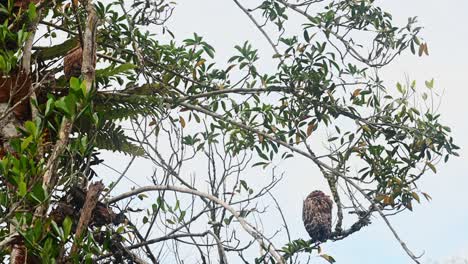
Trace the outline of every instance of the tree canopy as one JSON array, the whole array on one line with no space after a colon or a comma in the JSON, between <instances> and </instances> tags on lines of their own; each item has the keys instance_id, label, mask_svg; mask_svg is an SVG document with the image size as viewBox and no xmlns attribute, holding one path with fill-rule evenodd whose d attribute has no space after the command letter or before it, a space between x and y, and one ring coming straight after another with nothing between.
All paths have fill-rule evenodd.
<instances>
[{"instance_id":1,"label":"tree canopy","mask_svg":"<svg viewBox=\"0 0 468 264\"><path fill-rule=\"evenodd\" d=\"M2 76L0 91L1 123L0 200L0 259L14 263L149 263L172 262L237 263L306 263L309 255L320 256L331 264L335 260L307 237L292 238L288 229L291 219L284 215L278 202L283 197L273 194L282 177L292 177L277 167L279 161L301 157L320 171L319 177L325 181L334 204L334 225L328 241L341 240L366 227L374 214L382 217L408 256L418 264L418 259L406 245L386 216L413 209L416 204L432 198L417 186L427 172L435 172L439 161L447 162L458 149L437 111L438 94L433 79L420 82L408 80L389 86L379 73L402 54L429 55L428 45L420 35L421 27L414 16L401 26L373 0L280 0L248 1L232 0L273 50L274 72L263 72L259 66L259 52L249 40L240 40L226 66L219 66L215 48L199 32L187 39L179 39L167 24L177 7L175 2L163 0L82 0L62 1L21 0L0 2L0 69ZM108 165L101 152L108 150L131 158L127 168L113 181L96 169ZM122 186L128 179L127 170L137 158L153 165L142 169L150 175L144 185ZM258 205L260 201L270 203L284 227L270 226L265 217L269 213ZM248 175L254 170L269 173L269 179L261 183ZM302 21L299 28L288 27L291 16ZM193 176L194 164L206 169ZM305 174L294 177L313 177Z\"/></svg>"}]
</instances>

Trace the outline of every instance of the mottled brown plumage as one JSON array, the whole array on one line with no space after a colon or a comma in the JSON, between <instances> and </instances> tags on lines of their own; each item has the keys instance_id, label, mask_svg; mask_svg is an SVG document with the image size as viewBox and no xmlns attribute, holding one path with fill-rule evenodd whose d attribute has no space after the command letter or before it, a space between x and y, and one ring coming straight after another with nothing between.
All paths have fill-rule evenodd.
<instances>
[{"instance_id":1,"label":"mottled brown plumage","mask_svg":"<svg viewBox=\"0 0 468 264\"><path fill-rule=\"evenodd\" d=\"M0 103L10 103L10 106L15 106L13 112L16 118L20 121L25 121L31 119L31 111L30 107L29 94L31 87L32 83L30 75L22 71L14 70L8 75L4 75L0 74Z\"/></svg>"},{"instance_id":2,"label":"mottled brown plumage","mask_svg":"<svg viewBox=\"0 0 468 264\"><path fill-rule=\"evenodd\" d=\"M324 242L329 239L331 234L332 214L332 209L333 203L329 196L325 195L322 191L317 190L310 193L304 201L303 206L303 220L305 228L309 234L313 242Z\"/></svg>"},{"instance_id":3,"label":"mottled brown plumage","mask_svg":"<svg viewBox=\"0 0 468 264\"><path fill-rule=\"evenodd\" d=\"M79 46L69 51L69 53L65 56L64 61L64 71L65 77L68 81L71 77L78 77L81 75L82 59L82 48Z\"/></svg>"},{"instance_id":4,"label":"mottled brown plumage","mask_svg":"<svg viewBox=\"0 0 468 264\"><path fill-rule=\"evenodd\" d=\"M83 54L83 50L79 44L78 46L70 50L64 58L64 74L66 79L68 80L72 77L80 77L82 72ZM96 63L96 55L95 55L92 62L95 69Z\"/></svg>"}]
</instances>

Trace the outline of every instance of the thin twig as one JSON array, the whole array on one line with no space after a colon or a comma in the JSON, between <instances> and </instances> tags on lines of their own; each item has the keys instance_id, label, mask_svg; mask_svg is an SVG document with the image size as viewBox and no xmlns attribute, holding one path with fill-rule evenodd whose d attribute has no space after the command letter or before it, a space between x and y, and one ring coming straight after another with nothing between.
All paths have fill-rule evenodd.
<instances>
[{"instance_id":1,"label":"thin twig","mask_svg":"<svg viewBox=\"0 0 468 264\"><path fill-rule=\"evenodd\" d=\"M210 111L202 107L186 103L180 103L180 105L188 109L194 110L208 115L214 118L219 119L246 130L252 132L262 135L266 138L283 146L289 149L294 152L306 157L310 159L320 167L327 169L330 173L343 179L347 182L362 194L376 209L384 220L386 224L392 232L395 238L410 258L416 263L420 263L417 258L401 239L398 234L392 226L376 203L368 196L366 192L359 187L359 186L340 171L319 160L313 152L306 152L291 145L271 135L257 129L255 129L244 124L233 120L216 113Z\"/></svg>"},{"instance_id":2,"label":"thin twig","mask_svg":"<svg viewBox=\"0 0 468 264\"><path fill-rule=\"evenodd\" d=\"M270 255L274 258L277 263L284 264L284 260L283 259L271 242L268 246L263 239L264 235L259 232L249 223L233 208L222 200L212 195L195 190L191 189L168 185L155 185L153 186L149 186L138 188L134 190L124 193L113 198L108 201L108 204L112 204L124 199L137 195L144 192L155 191L160 191L167 190L177 192L190 194L205 198L210 200L215 203L220 205L230 212L236 219L247 233L255 239L260 246L262 248L269 251Z\"/></svg>"},{"instance_id":3,"label":"thin twig","mask_svg":"<svg viewBox=\"0 0 468 264\"><path fill-rule=\"evenodd\" d=\"M275 45L272 40L263 28L250 13L245 7L240 4L238 0L233 0L238 7L245 13L254 24L256 27L262 34L266 39L273 49L275 53L275 55L280 55L280 53Z\"/></svg>"}]
</instances>

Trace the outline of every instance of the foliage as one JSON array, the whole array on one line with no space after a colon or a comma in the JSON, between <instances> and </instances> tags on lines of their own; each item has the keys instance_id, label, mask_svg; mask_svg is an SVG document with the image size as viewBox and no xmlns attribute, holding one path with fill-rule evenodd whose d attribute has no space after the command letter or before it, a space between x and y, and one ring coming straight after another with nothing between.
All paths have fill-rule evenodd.
<instances>
[{"instance_id":1,"label":"foliage","mask_svg":"<svg viewBox=\"0 0 468 264\"><path fill-rule=\"evenodd\" d=\"M0 163L0 237L13 236L17 232L29 255L48 263L63 262L142 261L136 252L144 252L145 258L157 262L150 244L155 244L162 251L169 245L161 242L171 240L175 255L169 257L178 260L178 251L187 245L204 261L222 262L235 251L244 262L265 262L300 261L300 253L316 254L332 264L335 258L319 251L320 247L302 239L278 242L286 245L278 251L267 233L249 222L264 213L255 205L280 182L273 169L278 161L302 155L318 168L327 182L338 210L335 230L329 240L342 239L370 223L369 218L375 211L383 216L413 209L421 194L429 200L430 196L418 188L418 183L428 171L436 172L437 163L458 155L449 127L445 126L430 100L437 96L434 80L426 81L422 91L416 82L397 83L396 87L388 86L378 72L407 50L420 56L428 53L427 44L421 39L416 18L410 18L405 26L395 25L391 16L372 1L300 1L266 0L256 7L246 8L236 2L272 46L275 72L264 72L259 65L259 51L249 42L240 40L225 69L217 67L215 49L198 34L179 42L165 23L172 13L174 3L166 1L115 1L95 1L88 7L77 1L29 1L28 10L8 2L1 7L0 46L0 70L6 75L21 66L20 58L34 51L33 76L38 76L33 83L43 87L33 104L38 112L32 119L19 126L20 135L3 145L4 156ZM76 233L85 211L84 201L77 203L76 187L86 198L88 181L93 177L102 177L108 186L103 195L106 200L125 175L128 168L114 182L90 168L102 163L98 154L101 149L119 152L151 162L154 166L148 189L125 189L132 193L114 201L96 200L92 218L82 233ZM87 69L82 69L83 75L66 80L61 73L61 58L78 44L84 46L83 31L88 29L87 18L92 7L101 20L96 34L97 68L93 85L84 81ZM188 161L207 160L207 179L190 179L184 176ZM244 172L258 166L263 170L272 169L272 179L262 187L250 183ZM135 196L144 201L149 197L155 200L150 209L135 209L132 200L120 207L114 205L117 201ZM57 180L48 185L43 181L61 144L65 144L54 171ZM290 34L285 25L292 14L301 16L303 24L299 34ZM358 221L348 229L343 228L343 210L359 215ZM324 149L312 148L318 141L314 135L325 132L329 135ZM49 46L34 45L30 51L25 43L34 35ZM132 212L146 229L143 235L130 220ZM163 232L162 237L149 238L155 225ZM0 248L0 259L6 259L12 250ZM197 221L205 229L200 233L191 223ZM67 123L72 125L64 140L62 133ZM251 238L245 239L236 233L243 229ZM58 207L66 217L53 218ZM160 39L155 29L171 40L166 42ZM192 194L193 200L180 198L181 193ZM263 252L250 251L257 242ZM159 191L153 196L145 195L145 191ZM177 192L172 197L166 191Z\"/></svg>"}]
</instances>

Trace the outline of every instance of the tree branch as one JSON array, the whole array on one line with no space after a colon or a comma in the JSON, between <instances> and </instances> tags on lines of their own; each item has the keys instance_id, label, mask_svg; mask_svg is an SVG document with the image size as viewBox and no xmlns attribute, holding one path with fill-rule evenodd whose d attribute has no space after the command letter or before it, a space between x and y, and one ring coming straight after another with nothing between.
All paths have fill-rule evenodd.
<instances>
[{"instance_id":1,"label":"tree branch","mask_svg":"<svg viewBox=\"0 0 468 264\"><path fill-rule=\"evenodd\" d=\"M262 135L265 138L277 143L301 155L310 159L318 166L327 170L334 175L343 179L347 182L362 194L371 204L371 206L375 207L396 239L407 254L415 263L421 263L416 259L418 259L406 245L399 236L398 234L387 219L379 207L367 193L359 187L359 185L354 182L350 179L342 172L332 167L318 159L316 155L313 152L309 151L309 153L295 147L262 131L255 129L244 124L225 117L216 113L210 111L202 107L182 102L180 105L186 108L200 112L212 117L216 119L222 120L245 130Z\"/></svg>"},{"instance_id":2,"label":"tree branch","mask_svg":"<svg viewBox=\"0 0 468 264\"><path fill-rule=\"evenodd\" d=\"M254 24L256 27L262 34L266 39L273 49L275 53L275 55L280 55L280 53L275 45L272 40L263 28L255 19L245 7L240 4L238 0L233 0L238 7L245 13Z\"/></svg>"},{"instance_id":3,"label":"tree branch","mask_svg":"<svg viewBox=\"0 0 468 264\"><path fill-rule=\"evenodd\" d=\"M177 192L190 194L205 198L210 200L215 203L220 205L230 212L236 219L247 233L255 239L260 246L262 248L269 251L270 255L274 258L277 263L284 264L284 260L279 254L273 244L267 245L264 240L264 235L259 232L249 223L233 208L222 200L212 195L195 190L191 189L168 185L156 185L152 186L149 186L138 188L134 190L124 193L111 199L106 203L112 204L124 199L137 195L144 192L155 191L160 191L167 190Z\"/></svg>"},{"instance_id":4,"label":"tree branch","mask_svg":"<svg viewBox=\"0 0 468 264\"><path fill-rule=\"evenodd\" d=\"M72 256L77 253L80 241L81 241L83 233L87 229L90 222L92 218L93 211L95 208L100 194L104 188L103 182L97 182L92 184L91 184L88 190L85 201L83 207L80 212L80 217L77 225L75 235L75 239L71 251L70 255Z\"/></svg>"}]
</instances>

